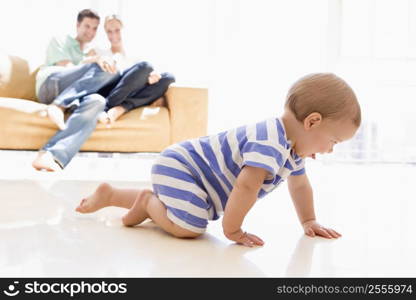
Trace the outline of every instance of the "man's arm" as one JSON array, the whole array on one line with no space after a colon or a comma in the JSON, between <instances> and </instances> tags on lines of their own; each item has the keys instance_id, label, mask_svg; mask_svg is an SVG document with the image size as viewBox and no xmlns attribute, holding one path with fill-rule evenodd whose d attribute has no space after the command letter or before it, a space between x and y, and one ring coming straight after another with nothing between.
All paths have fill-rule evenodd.
<instances>
[{"instance_id":1,"label":"man's arm","mask_svg":"<svg viewBox=\"0 0 416 300\"><path fill-rule=\"evenodd\" d=\"M57 62L53 65L59 66L68 67L74 66L75 65L71 62L73 61L67 60L62 60Z\"/></svg>"},{"instance_id":2,"label":"man's arm","mask_svg":"<svg viewBox=\"0 0 416 300\"><path fill-rule=\"evenodd\" d=\"M93 63L97 63L104 72L108 72L113 74L117 72L117 70L114 63L110 61L104 57L96 55L94 56L89 56L83 59L80 63L81 64ZM56 66L59 66L70 67L75 65L69 60L62 60L55 63Z\"/></svg>"},{"instance_id":3,"label":"man's arm","mask_svg":"<svg viewBox=\"0 0 416 300\"><path fill-rule=\"evenodd\" d=\"M46 55L46 64L49 65L63 66L65 67L70 66L74 66L71 55L68 52L65 46L65 42L59 37L55 37L53 38L52 38L47 48Z\"/></svg>"},{"instance_id":4,"label":"man's arm","mask_svg":"<svg viewBox=\"0 0 416 300\"><path fill-rule=\"evenodd\" d=\"M261 239L254 235L243 232L241 228L243 222L246 215L256 201L258 196L258 193L268 173L265 169L248 166L244 166L237 178L236 182L230 195L224 211L224 215L222 223L225 236L229 239L247 246L260 245L264 243Z\"/></svg>"},{"instance_id":5,"label":"man's arm","mask_svg":"<svg viewBox=\"0 0 416 300\"><path fill-rule=\"evenodd\" d=\"M66 67L71 67L75 65L63 42L56 37L51 40L48 46L47 53L47 64ZM116 73L116 68L114 63L110 61L106 58L99 55L91 55L84 58L80 63L81 64L93 63L97 63L103 71L111 73Z\"/></svg>"},{"instance_id":6,"label":"man's arm","mask_svg":"<svg viewBox=\"0 0 416 300\"><path fill-rule=\"evenodd\" d=\"M313 191L306 174L302 174L304 175L289 176L288 181L288 185L289 191L297 213L299 220L303 228L306 235L313 237L317 235L327 238L337 238L341 236L339 233L332 229L324 227L317 223L314 208L313 195Z\"/></svg>"},{"instance_id":7,"label":"man's arm","mask_svg":"<svg viewBox=\"0 0 416 300\"><path fill-rule=\"evenodd\" d=\"M80 63L80 64L95 63L101 62L105 61L98 55L92 55L84 58ZM59 66L69 67L74 66L73 62L69 59L64 59L55 63L54 65Z\"/></svg>"},{"instance_id":8,"label":"man's arm","mask_svg":"<svg viewBox=\"0 0 416 300\"><path fill-rule=\"evenodd\" d=\"M83 59L80 63L81 64L93 63L97 63L104 72L108 72L113 74L117 72L117 69L114 61L107 57L98 55L93 55L95 56L88 56Z\"/></svg>"}]
</instances>

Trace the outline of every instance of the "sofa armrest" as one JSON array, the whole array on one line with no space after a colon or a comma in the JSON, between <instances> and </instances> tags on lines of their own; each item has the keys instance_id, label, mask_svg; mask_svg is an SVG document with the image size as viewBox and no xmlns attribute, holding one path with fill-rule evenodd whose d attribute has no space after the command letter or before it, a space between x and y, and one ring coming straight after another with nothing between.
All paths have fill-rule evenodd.
<instances>
[{"instance_id":1,"label":"sofa armrest","mask_svg":"<svg viewBox=\"0 0 416 300\"><path fill-rule=\"evenodd\" d=\"M171 135L171 144L176 143L181 141L206 135L207 133L208 111L208 90L204 88L199 88L177 87L174 86L169 88L165 95L166 103L170 113Z\"/></svg>"},{"instance_id":2,"label":"sofa armrest","mask_svg":"<svg viewBox=\"0 0 416 300\"><path fill-rule=\"evenodd\" d=\"M0 97L5 97L18 98L36 101L35 87L36 75L39 69L27 60L16 56L0 53Z\"/></svg>"}]
</instances>

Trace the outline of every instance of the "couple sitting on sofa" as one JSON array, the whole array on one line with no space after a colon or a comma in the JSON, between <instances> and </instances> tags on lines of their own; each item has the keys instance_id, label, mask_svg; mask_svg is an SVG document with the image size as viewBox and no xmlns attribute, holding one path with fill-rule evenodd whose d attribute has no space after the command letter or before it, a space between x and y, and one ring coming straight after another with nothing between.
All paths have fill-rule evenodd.
<instances>
[{"instance_id":1,"label":"couple sitting on sofa","mask_svg":"<svg viewBox=\"0 0 416 300\"><path fill-rule=\"evenodd\" d=\"M173 76L168 73L157 74L147 62L137 63L129 66L126 57L121 38L122 21L114 15L105 18L104 28L112 47L107 51L94 50L86 51L87 44L92 41L96 34L100 19L96 13L88 9L80 11L77 18L77 36L74 38L68 35L63 39L54 38L50 43L47 50L46 64L39 71L36 78L36 92L40 102L48 104L47 115L60 129L41 149L32 164L36 170L54 171L65 168L94 130L98 121L111 125L123 114L132 109L149 104L162 96L174 80ZM64 111L72 112L64 123Z\"/></svg>"}]
</instances>

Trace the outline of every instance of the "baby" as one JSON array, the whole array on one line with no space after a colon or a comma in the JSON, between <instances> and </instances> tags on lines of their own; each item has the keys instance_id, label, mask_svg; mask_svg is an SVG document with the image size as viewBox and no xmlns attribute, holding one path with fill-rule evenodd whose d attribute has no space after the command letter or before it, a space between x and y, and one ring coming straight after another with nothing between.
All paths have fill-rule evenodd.
<instances>
[{"instance_id":1,"label":"baby","mask_svg":"<svg viewBox=\"0 0 416 300\"><path fill-rule=\"evenodd\" d=\"M313 237L317 235L326 238L337 238L342 236L332 229L321 226L316 220L313 203L313 192L305 171L304 163L306 156L315 159L316 154L332 153L334 145L353 138L361 122L361 113L359 104L353 91L345 81L333 74L327 73L309 74L295 82L288 92L283 115L279 118L273 118L251 125L243 126L213 135L181 142L165 149L156 160L152 168L151 177L153 190L117 189L103 182L93 194L82 201L75 211L82 213L91 213L108 206L122 207L129 210L122 220L124 225L133 226L141 223L149 218L164 230L178 238L194 238L204 233L209 220L217 220L223 214L222 223L224 235L230 240L250 247L264 244L262 239L241 229L244 218L257 200L269 193L287 179L289 189L298 217L306 235Z\"/></svg>"}]
</instances>

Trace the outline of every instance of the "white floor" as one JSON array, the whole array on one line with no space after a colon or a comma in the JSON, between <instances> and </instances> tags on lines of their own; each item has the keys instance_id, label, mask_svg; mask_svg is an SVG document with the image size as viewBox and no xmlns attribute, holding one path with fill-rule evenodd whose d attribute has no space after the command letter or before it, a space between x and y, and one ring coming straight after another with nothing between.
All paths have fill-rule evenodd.
<instances>
[{"instance_id":1,"label":"white floor","mask_svg":"<svg viewBox=\"0 0 416 300\"><path fill-rule=\"evenodd\" d=\"M0 277L63 277L143 277L147 276L180 277L196 276L221 277L280 277L284 276L343 277L416 277L416 217L415 176L416 166L406 165L394 165L325 163L318 161L309 161L307 165L309 177L314 187L317 213L321 224L331 226L344 236L337 240L314 239L303 236L285 185L258 202L247 217L244 229L265 239L265 246L251 249L231 243L222 235L221 221L211 222L207 234L195 240L181 240L170 237L157 228L150 222L135 228L126 228L121 225L120 218L126 210L115 208L108 208L87 216L75 213L74 208L82 197L92 192L103 179L119 187L149 187L149 172L154 155L122 155L111 158L85 154L76 157L66 170L57 174L33 171L29 165L35 154L30 152L0 151Z\"/></svg>"}]
</instances>

